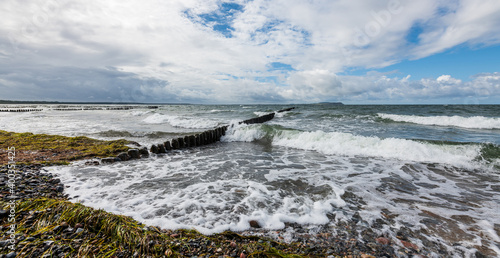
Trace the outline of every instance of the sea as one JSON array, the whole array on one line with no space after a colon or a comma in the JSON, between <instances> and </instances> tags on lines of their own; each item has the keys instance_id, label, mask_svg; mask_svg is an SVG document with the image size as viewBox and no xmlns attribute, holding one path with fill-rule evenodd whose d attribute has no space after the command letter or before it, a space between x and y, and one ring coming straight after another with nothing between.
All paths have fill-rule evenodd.
<instances>
[{"instance_id":1,"label":"sea","mask_svg":"<svg viewBox=\"0 0 500 258\"><path fill-rule=\"evenodd\" d=\"M60 177L72 201L118 214L126 215L146 224L164 229L194 229L208 235L229 230L243 234L257 234L287 242L301 240L306 234L310 239L326 232L338 234L349 224L357 241L363 241L367 230L377 237L384 237L402 248L401 238L414 244L430 257L475 257L476 252L492 257L500 257L500 105L339 105L319 104L297 105L144 105L107 105L101 104L71 105L0 105L0 111L11 109L36 110L28 112L0 112L0 130L90 137L105 140L126 139L147 147L186 135L191 135L228 124L229 128L219 143L171 151L165 154L152 154L149 158L96 166L90 166L81 161L67 166L48 167L47 171ZM247 125L238 122L290 107L296 108L287 112L276 113L274 119L266 123ZM260 229L249 226L251 220L258 222Z\"/></svg>"}]
</instances>

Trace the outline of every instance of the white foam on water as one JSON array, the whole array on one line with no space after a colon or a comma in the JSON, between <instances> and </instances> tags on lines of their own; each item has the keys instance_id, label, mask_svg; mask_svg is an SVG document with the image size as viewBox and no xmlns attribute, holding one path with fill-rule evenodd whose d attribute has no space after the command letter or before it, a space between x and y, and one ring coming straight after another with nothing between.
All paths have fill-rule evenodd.
<instances>
[{"instance_id":1,"label":"white foam on water","mask_svg":"<svg viewBox=\"0 0 500 258\"><path fill-rule=\"evenodd\" d=\"M142 116L146 114L152 113L152 111L151 111L135 110L130 113L133 116Z\"/></svg>"},{"instance_id":2,"label":"white foam on water","mask_svg":"<svg viewBox=\"0 0 500 258\"><path fill-rule=\"evenodd\" d=\"M143 119L143 122L151 124L160 124L167 123L171 125L171 126L192 129L197 129L212 128L218 126L219 122L204 118L193 118L184 116L168 115L156 113L147 117L147 118Z\"/></svg>"},{"instance_id":3,"label":"white foam on water","mask_svg":"<svg viewBox=\"0 0 500 258\"><path fill-rule=\"evenodd\" d=\"M392 138L383 139L375 136L370 137L355 135L350 133L330 132L317 131L311 132L304 132L293 130L276 130L267 133L263 130L261 125L239 125L231 128L221 140L230 142L239 141L249 142L261 139L267 136L271 137L274 145L289 147L306 150L313 150L324 154L333 155L361 156L391 158L410 161L444 163L459 166L470 167L476 165L475 159L480 153L481 145L439 145L404 139Z\"/></svg>"},{"instance_id":4,"label":"white foam on water","mask_svg":"<svg viewBox=\"0 0 500 258\"><path fill-rule=\"evenodd\" d=\"M489 117L479 116L465 117L459 116L427 116L405 115L400 115L379 113L378 116L385 119L388 119L399 122L405 122L425 125L448 126L452 126L473 129L500 129L500 118Z\"/></svg>"},{"instance_id":5,"label":"white foam on water","mask_svg":"<svg viewBox=\"0 0 500 258\"><path fill-rule=\"evenodd\" d=\"M226 112L231 112L231 110L226 110L218 109L214 109L209 111L211 113Z\"/></svg>"},{"instance_id":6,"label":"white foam on water","mask_svg":"<svg viewBox=\"0 0 500 258\"><path fill-rule=\"evenodd\" d=\"M220 233L226 230L241 231L250 229L249 220L256 220L265 229L282 229L287 222L303 224L324 224L330 222L326 214L333 211L333 207L339 207L346 205L341 198L342 190L337 187L321 200L313 200L306 195L286 194L280 189L269 183L275 180L262 178L262 181L249 179L253 174L242 171L237 167L233 168L238 174L227 175L225 171L210 171L220 166L234 161L213 161L205 167L199 167L198 163L206 163L207 157L194 157L193 161L174 158L159 158L139 161L92 168L75 165L67 167L54 167L49 170L58 175L66 185L71 187L66 189L70 196L79 196L73 201L80 201L86 205L129 216L145 223L171 229L192 228L206 234ZM320 180L311 180L310 185L325 184Z\"/></svg>"},{"instance_id":7,"label":"white foam on water","mask_svg":"<svg viewBox=\"0 0 500 258\"><path fill-rule=\"evenodd\" d=\"M58 134L66 136L73 136L84 135L98 132L104 130L116 130L117 128L110 124L103 124L101 121L89 119L80 115L84 114L88 116L90 113L83 111L70 111L66 112L62 111L49 111L45 112L36 112L14 113L5 113L0 116L0 129L8 131L21 132L26 132L52 134ZM98 113L100 111L94 111L94 114Z\"/></svg>"},{"instance_id":8,"label":"white foam on water","mask_svg":"<svg viewBox=\"0 0 500 258\"><path fill-rule=\"evenodd\" d=\"M251 142L256 140L261 139L267 135L263 130L261 130L260 126L248 126L243 124L239 124L233 121L231 125L226 133L226 135L221 138L221 141L226 142L239 142L237 141L246 142Z\"/></svg>"},{"instance_id":9,"label":"white foam on water","mask_svg":"<svg viewBox=\"0 0 500 258\"><path fill-rule=\"evenodd\" d=\"M257 111L252 113L256 114L255 115L259 117L262 116L272 113L273 112L261 112Z\"/></svg>"},{"instance_id":10,"label":"white foam on water","mask_svg":"<svg viewBox=\"0 0 500 258\"><path fill-rule=\"evenodd\" d=\"M441 145L434 145L426 143L422 143L410 140L393 138L383 139L376 137L357 136L349 133L345 133L316 131L317 132L302 132L297 135L292 133L283 133L274 138L273 143L277 145L317 151L326 154L334 154L355 156L357 155L390 158L394 158L402 160L426 162L444 162L449 164L469 166L472 162L480 153L480 146L463 146Z\"/></svg>"},{"instance_id":11,"label":"white foam on water","mask_svg":"<svg viewBox=\"0 0 500 258\"><path fill-rule=\"evenodd\" d=\"M273 113L273 112L261 112L257 111L253 113L258 117L266 115ZM275 115L275 119L276 118L284 117L287 112L274 112Z\"/></svg>"},{"instance_id":12,"label":"white foam on water","mask_svg":"<svg viewBox=\"0 0 500 258\"><path fill-rule=\"evenodd\" d=\"M327 155L312 151L275 146L272 153L263 152L259 144L239 143L226 143L208 147L139 160L95 167L87 167L76 164L66 167L52 167L49 172L57 174L65 185L70 187L65 189L70 196L79 196L72 201L81 201L86 205L129 216L144 223L167 229L195 229L204 234L220 233L226 230L241 231L250 229L249 220L256 220L265 229L271 231L285 228L293 236L293 227L286 227L286 223L296 223L308 228L350 219L356 211L367 223L373 223L378 219L384 219L382 212L386 210L395 215L394 225L372 230L397 241L396 233L400 227L411 227L413 231L425 227L423 209L448 219L454 216L470 216L477 222L472 225L456 222L464 231L473 225L477 231L466 231L474 236L461 243L464 249L461 253L474 253L473 248L483 239L492 251L498 238L492 225L499 224L498 207L500 200L493 194L495 189L483 187L490 182L482 180L486 172L462 172L448 168L444 165L429 165L393 159L370 157ZM362 208L352 209L352 201L344 197L345 192L351 192L363 200ZM493 174L492 183L500 179L499 175ZM410 241L424 248L416 238ZM440 236L430 236L442 243ZM475 199L471 198L481 192L485 193ZM335 214L335 221L331 221L331 214ZM458 249L450 243L450 250ZM260 126L245 126L252 129Z\"/></svg>"}]
</instances>

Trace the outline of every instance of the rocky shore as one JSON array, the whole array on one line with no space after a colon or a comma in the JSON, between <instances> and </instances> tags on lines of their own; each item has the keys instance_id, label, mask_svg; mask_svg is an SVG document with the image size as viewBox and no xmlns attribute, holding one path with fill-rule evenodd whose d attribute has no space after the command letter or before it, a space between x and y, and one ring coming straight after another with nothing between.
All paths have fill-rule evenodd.
<instances>
[{"instance_id":1,"label":"rocky shore","mask_svg":"<svg viewBox=\"0 0 500 258\"><path fill-rule=\"evenodd\" d=\"M210 236L205 236L194 231L184 230L172 231L143 225L128 217L112 214L67 201L68 196L64 194L64 185L57 178L44 171L43 165L18 165L16 169L16 195L10 195L8 180L8 166L0 167L0 190L1 195L0 208L1 223L0 230L0 257L122 257L329 257L395 257L394 249L389 242L374 241L370 243L364 243L345 235L324 234L318 237L305 234L300 242L290 243L251 235L252 232L227 232ZM15 201L14 220L9 220L10 206ZM10 231L15 224L15 232Z\"/></svg>"},{"instance_id":2,"label":"rocky shore","mask_svg":"<svg viewBox=\"0 0 500 258\"><path fill-rule=\"evenodd\" d=\"M0 258L25 257L241 257L402 257L426 257L436 253L447 256L446 248L437 243L433 243L422 238L426 250L421 250L411 239L419 239L418 233L408 231L403 227L396 232L396 236L377 235L375 228L392 227L391 214L385 214L385 219L371 224L364 221L355 213L348 222L332 222L313 233L299 225L287 224L285 229L271 232L261 228L257 221L249 221L252 230L244 232L228 232L207 236L194 231L186 230L173 231L144 225L129 217L113 214L70 202L65 192L65 187L59 179L46 172L44 166L51 164L34 159L43 151L56 152L65 157L71 156L73 160L119 153L129 149L123 141L106 142L80 137L71 138L67 137L2 132L1 136L6 140L3 146L0 142L0 154L4 154L0 167ZM23 153L22 163L9 164L8 146L19 146L17 153ZM346 192L343 198L350 205L359 206L363 205L357 197ZM100 161L88 161L87 165L101 165ZM288 234L288 228L293 228L293 237ZM86 146L76 148L75 142ZM72 155L73 151L77 151L79 155ZM33 149L30 156L29 148Z\"/></svg>"},{"instance_id":3,"label":"rocky shore","mask_svg":"<svg viewBox=\"0 0 500 258\"><path fill-rule=\"evenodd\" d=\"M11 195L9 181L9 169L7 165L0 167L0 258L13 257L365 257L431 257L436 254L446 257L450 254L443 245L422 238L420 232L413 232L404 227L395 231L396 237L375 234L376 228L391 227L392 215L388 212L384 215L385 219L376 221L370 225L355 214L349 221L328 224L314 233L300 225L287 224L284 230L271 231L259 228L258 222L250 222L252 230L241 232L226 232L210 236L206 236L194 231L186 230L173 231L144 225L128 217L114 214L70 202L64 191L65 187L58 178L46 172L43 165L17 165L15 171L15 194ZM357 205L356 197L347 193L342 197L351 205ZM420 239L424 244L423 249L413 243L411 239ZM476 252L474 257L487 257L480 252ZM288 235L287 228L293 228L293 236ZM11 204L15 203L13 211Z\"/></svg>"}]
</instances>

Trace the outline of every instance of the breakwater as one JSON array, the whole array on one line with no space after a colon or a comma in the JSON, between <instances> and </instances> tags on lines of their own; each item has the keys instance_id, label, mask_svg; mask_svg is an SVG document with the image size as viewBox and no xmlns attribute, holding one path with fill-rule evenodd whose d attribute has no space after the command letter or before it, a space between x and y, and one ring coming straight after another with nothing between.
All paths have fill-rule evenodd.
<instances>
[{"instance_id":1,"label":"breakwater","mask_svg":"<svg viewBox=\"0 0 500 258\"><path fill-rule=\"evenodd\" d=\"M127 161L132 159L136 159L149 157L150 153L159 154L164 154L170 151L207 145L220 141L221 137L224 136L231 125L224 125L226 126L221 126L214 129L195 134L176 138L150 146L149 150L145 147L137 149L131 149L126 152L118 154L117 157L110 157L101 159L101 163L112 163L120 161ZM249 119L239 122L239 124L254 124L263 123L272 120L275 116L276 113L280 113L292 110L295 107L291 107L254 118Z\"/></svg>"},{"instance_id":2,"label":"breakwater","mask_svg":"<svg viewBox=\"0 0 500 258\"><path fill-rule=\"evenodd\" d=\"M0 108L0 112L40 112L45 110L60 111L79 111L102 110L122 110L141 109L145 108L150 109L157 109L159 106L79 106L61 105L57 105L59 106L49 107L45 109L31 107L19 108Z\"/></svg>"}]
</instances>

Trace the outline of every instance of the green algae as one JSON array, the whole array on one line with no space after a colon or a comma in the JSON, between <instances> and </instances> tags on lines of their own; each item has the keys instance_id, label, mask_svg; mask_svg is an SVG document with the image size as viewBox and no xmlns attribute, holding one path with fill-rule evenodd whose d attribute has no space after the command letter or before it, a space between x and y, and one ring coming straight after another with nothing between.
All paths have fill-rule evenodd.
<instances>
[{"instance_id":1,"label":"green algae","mask_svg":"<svg viewBox=\"0 0 500 258\"><path fill-rule=\"evenodd\" d=\"M103 210L87 207L79 203L73 203L68 201L45 198L20 201L16 206L16 234L35 238L31 243L18 247L19 257L30 257L34 255L40 255L40 247L46 241L53 241L51 247L44 250L44 254L50 255L54 247L62 248L66 247L64 257L116 257L116 255L137 254L141 257L184 257L188 253L193 240L202 243L211 243L216 248L228 249L232 242L237 243L238 255L243 251L247 253L247 257L307 257L303 255L294 254L293 250L299 251L299 244L283 244L267 239L254 236L245 236L232 232L226 232L209 236L205 236L193 230L179 230L174 232L170 231L163 231L155 227L148 227L127 216L113 214ZM86 235L78 235L73 238L64 237L59 233L54 233L62 223L67 223L71 228L78 224L83 225ZM0 207L7 207L8 203L0 201ZM203 254L209 256L218 255L214 252ZM77 246L74 241L81 241Z\"/></svg>"},{"instance_id":2,"label":"green algae","mask_svg":"<svg viewBox=\"0 0 500 258\"><path fill-rule=\"evenodd\" d=\"M49 160L42 160L38 161L32 160L20 160L18 164L28 164L32 163L56 165L68 164L69 161L95 157L107 157L114 156L131 148L126 145L132 143L126 140L105 141L89 138L84 136L70 137L55 135L9 132L0 130L0 149L6 150L14 146L16 152L29 152L33 153L40 152L46 152L55 154L56 158ZM1 163L7 163L5 161Z\"/></svg>"}]
</instances>

